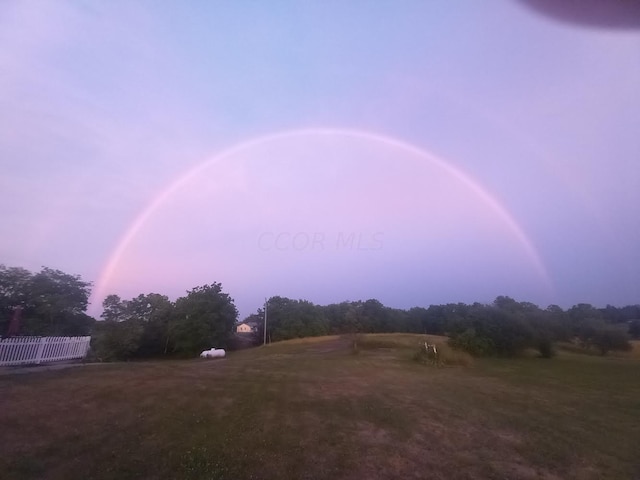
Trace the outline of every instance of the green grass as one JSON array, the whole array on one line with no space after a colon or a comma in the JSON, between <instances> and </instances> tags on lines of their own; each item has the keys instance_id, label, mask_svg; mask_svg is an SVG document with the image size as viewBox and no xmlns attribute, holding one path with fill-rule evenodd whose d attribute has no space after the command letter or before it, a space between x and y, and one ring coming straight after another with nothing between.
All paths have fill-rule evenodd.
<instances>
[{"instance_id":1,"label":"green grass","mask_svg":"<svg viewBox=\"0 0 640 480\"><path fill-rule=\"evenodd\" d=\"M137 363L85 366L65 370L0 376L0 473L8 479L125 479L144 478L209 479L360 478L631 479L640 477L640 360L633 357L595 357L562 352L552 360L525 358L513 360L481 359L466 367L421 365L410 359L422 337L407 335L367 335L358 355L352 355L348 339L333 337L280 343L252 350L231 353L226 359Z\"/></svg>"}]
</instances>

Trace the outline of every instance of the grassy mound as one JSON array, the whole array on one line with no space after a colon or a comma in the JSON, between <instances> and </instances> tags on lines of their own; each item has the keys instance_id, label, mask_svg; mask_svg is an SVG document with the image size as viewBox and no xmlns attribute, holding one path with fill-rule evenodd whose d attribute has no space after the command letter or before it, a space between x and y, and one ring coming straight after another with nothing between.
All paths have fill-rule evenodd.
<instances>
[{"instance_id":1,"label":"grassy mound","mask_svg":"<svg viewBox=\"0 0 640 480\"><path fill-rule=\"evenodd\" d=\"M67 370L0 376L0 471L5 479L155 479L160 478L205 479L249 478L262 479L424 478L470 479L481 478L513 478L613 479L632 478L638 473L640 362L634 357L599 357L560 352L556 359L475 359L474 368L427 368L410 360L423 336L401 335L364 335L359 355L352 355L348 337L328 337L282 342L259 348L231 353L222 361L191 360L83 366ZM430 337L431 341L447 352L445 339Z\"/></svg>"},{"instance_id":2,"label":"grassy mound","mask_svg":"<svg viewBox=\"0 0 640 480\"><path fill-rule=\"evenodd\" d=\"M453 349L448 344L447 337L430 335L404 334L365 334L361 335L357 343L359 349L365 350L388 349L406 353L407 357L412 359L417 362L425 365L446 366L469 366L473 365L474 361L472 356L465 352ZM425 343L436 345L438 354L436 360L427 357L423 347Z\"/></svg>"}]
</instances>

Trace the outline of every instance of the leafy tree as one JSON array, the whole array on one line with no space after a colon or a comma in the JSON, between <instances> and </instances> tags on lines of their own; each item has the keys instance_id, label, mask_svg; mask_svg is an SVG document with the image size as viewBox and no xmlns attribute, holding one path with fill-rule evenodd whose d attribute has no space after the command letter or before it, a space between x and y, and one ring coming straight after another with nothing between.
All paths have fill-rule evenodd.
<instances>
[{"instance_id":1,"label":"leafy tree","mask_svg":"<svg viewBox=\"0 0 640 480\"><path fill-rule=\"evenodd\" d=\"M107 296L104 300L102 304L103 308L103 312L100 317L106 321L117 322L124 321L127 317L126 310L127 306L125 301L124 303L119 296L114 294L112 294Z\"/></svg>"},{"instance_id":2,"label":"leafy tree","mask_svg":"<svg viewBox=\"0 0 640 480\"><path fill-rule=\"evenodd\" d=\"M583 325L579 333L579 337L582 343L586 347L595 347L599 351L601 355L605 355L610 351L616 350L623 351L630 350L632 347L629 341L627 334L620 328L606 324L603 321L593 320Z\"/></svg>"},{"instance_id":3,"label":"leafy tree","mask_svg":"<svg viewBox=\"0 0 640 480\"><path fill-rule=\"evenodd\" d=\"M469 317L460 325L467 324L466 330L458 330L451 335L451 345L464 349L475 355L493 355L509 357L517 355L534 343L535 335L529 324L517 314L517 302L511 301L504 302L494 302L493 306L474 304L469 311Z\"/></svg>"},{"instance_id":4,"label":"leafy tree","mask_svg":"<svg viewBox=\"0 0 640 480\"><path fill-rule=\"evenodd\" d=\"M427 307L426 314L423 318L422 325L422 331L427 334L442 335L446 332L446 322L444 317L438 314L438 306L432 306Z\"/></svg>"},{"instance_id":5,"label":"leafy tree","mask_svg":"<svg viewBox=\"0 0 640 480\"><path fill-rule=\"evenodd\" d=\"M166 296L155 293L151 293L146 295L140 295L127 303L127 313L130 319L133 319L141 324L143 329L137 356L144 357L163 355L168 353L169 349L170 336L169 331L171 320L174 314L174 305Z\"/></svg>"},{"instance_id":6,"label":"leafy tree","mask_svg":"<svg viewBox=\"0 0 640 480\"><path fill-rule=\"evenodd\" d=\"M345 323L346 315L351 306L349 302L344 302L337 304L331 304L320 308L323 316L326 320L330 334L338 334L345 333L347 330Z\"/></svg>"},{"instance_id":7,"label":"leafy tree","mask_svg":"<svg viewBox=\"0 0 640 480\"><path fill-rule=\"evenodd\" d=\"M186 296L178 299L175 303L175 308L173 318L169 327L169 341L172 345L172 350L176 353L184 355L197 355L200 351L214 347L226 347L233 330L238 313L231 297L222 291L221 283L214 283L210 285L200 286L188 291Z\"/></svg>"},{"instance_id":8,"label":"leafy tree","mask_svg":"<svg viewBox=\"0 0 640 480\"><path fill-rule=\"evenodd\" d=\"M623 320L626 321L635 320L640 319L640 303L635 305L628 305L620 309L622 313Z\"/></svg>"},{"instance_id":9,"label":"leafy tree","mask_svg":"<svg viewBox=\"0 0 640 480\"><path fill-rule=\"evenodd\" d=\"M47 267L43 267L41 271L33 276L31 282L31 288L32 300L40 309L48 314L54 314L58 312L81 313L87 309L91 283L83 281L79 275L71 275L58 270L51 269Z\"/></svg>"},{"instance_id":10,"label":"leafy tree","mask_svg":"<svg viewBox=\"0 0 640 480\"><path fill-rule=\"evenodd\" d=\"M400 309L385 307L386 315L386 325L385 327L387 332L402 332L413 333L409 320L408 312L404 310Z\"/></svg>"},{"instance_id":11,"label":"leafy tree","mask_svg":"<svg viewBox=\"0 0 640 480\"><path fill-rule=\"evenodd\" d=\"M0 325L5 332L15 306L22 307L22 323L20 335L88 335L94 320L86 314L91 283L83 281L80 276L67 274L61 271L43 267L41 271L35 274L18 267L6 267L0 264Z\"/></svg>"},{"instance_id":12,"label":"leafy tree","mask_svg":"<svg viewBox=\"0 0 640 480\"><path fill-rule=\"evenodd\" d=\"M268 317L267 324L268 334L271 340L275 341L312 336L327 335L330 331L329 323L325 317L323 308L319 307L308 301L302 300L294 300L283 297L275 296L268 299Z\"/></svg>"},{"instance_id":13,"label":"leafy tree","mask_svg":"<svg viewBox=\"0 0 640 480\"><path fill-rule=\"evenodd\" d=\"M624 332L618 328L612 327L607 327L596 330L592 340L593 345L598 348L600 354L604 356L611 351L628 351L632 349L632 346L625 332Z\"/></svg>"},{"instance_id":14,"label":"leafy tree","mask_svg":"<svg viewBox=\"0 0 640 480\"><path fill-rule=\"evenodd\" d=\"M17 267L7 267L0 264L0 307L3 312L14 307L19 305L25 307L30 297L30 290L32 277L32 273L23 268Z\"/></svg>"},{"instance_id":15,"label":"leafy tree","mask_svg":"<svg viewBox=\"0 0 640 480\"><path fill-rule=\"evenodd\" d=\"M493 305L497 308L508 312L515 313L521 309L519 303L512 298L508 296L499 296L494 300Z\"/></svg>"},{"instance_id":16,"label":"leafy tree","mask_svg":"<svg viewBox=\"0 0 640 480\"><path fill-rule=\"evenodd\" d=\"M572 339L574 335L574 330L568 320L566 312L560 307L556 305L549 305L543 312L543 316L547 329L551 332L550 337L555 340L562 341L568 341Z\"/></svg>"},{"instance_id":17,"label":"leafy tree","mask_svg":"<svg viewBox=\"0 0 640 480\"><path fill-rule=\"evenodd\" d=\"M106 327L96 330L98 334L108 331L115 338L126 338L127 346L125 350L127 357L146 357L163 355L169 352L169 326L173 313L173 305L166 296L155 293L141 294L130 300L122 300L118 295L108 295L103 302L103 310L102 317L106 323L126 323L129 327ZM123 359L123 351L113 355L103 352L102 356L106 358L113 357ZM114 343L107 343L102 346L106 348ZM134 339L137 343L134 348Z\"/></svg>"},{"instance_id":18,"label":"leafy tree","mask_svg":"<svg viewBox=\"0 0 640 480\"><path fill-rule=\"evenodd\" d=\"M304 328L304 336L318 336L327 335L329 332L328 322L324 316L322 310L311 302L303 300L299 300L297 306L296 313L302 321Z\"/></svg>"},{"instance_id":19,"label":"leafy tree","mask_svg":"<svg viewBox=\"0 0 640 480\"><path fill-rule=\"evenodd\" d=\"M88 305L88 300L90 293L90 283L82 280L80 276L67 274L61 271L45 267L31 278L31 299L33 311L25 324L33 334L48 335L79 335L88 332L94 321L84 313Z\"/></svg>"},{"instance_id":20,"label":"leafy tree","mask_svg":"<svg viewBox=\"0 0 640 480\"><path fill-rule=\"evenodd\" d=\"M493 344L495 352L498 356L514 356L520 353L526 348L531 345L533 338L533 334L529 326L519 318L500 310L496 310L488 308L483 312L484 315L474 322L477 331L479 335L490 339Z\"/></svg>"},{"instance_id":21,"label":"leafy tree","mask_svg":"<svg viewBox=\"0 0 640 480\"><path fill-rule=\"evenodd\" d=\"M295 305L296 301L283 297L275 296L267 299L267 337L273 341L279 341L293 338L297 338L302 335L302 323L295 315Z\"/></svg>"},{"instance_id":22,"label":"leafy tree","mask_svg":"<svg viewBox=\"0 0 640 480\"><path fill-rule=\"evenodd\" d=\"M361 310L365 331L373 333L383 333L396 331L397 327L396 325L392 325L389 318L389 310L379 301L375 299L370 299L362 303Z\"/></svg>"},{"instance_id":23,"label":"leafy tree","mask_svg":"<svg viewBox=\"0 0 640 480\"><path fill-rule=\"evenodd\" d=\"M464 332L470 326L470 311L477 307L476 305L470 306L463 303L459 303L455 304L452 303L439 306L441 318L443 319L444 325L444 331L452 334Z\"/></svg>"},{"instance_id":24,"label":"leafy tree","mask_svg":"<svg viewBox=\"0 0 640 480\"><path fill-rule=\"evenodd\" d=\"M433 332L428 332L425 326L428 321L428 309L421 307L413 307L407 311L406 320L406 331L413 333L431 333Z\"/></svg>"},{"instance_id":25,"label":"leafy tree","mask_svg":"<svg viewBox=\"0 0 640 480\"><path fill-rule=\"evenodd\" d=\"M545 310L547 313L560 316L564 314L564 310L559 306L554 304L550 304Z\"/></svg>"},{"instance_id":26,"label":"leafy tree","mask_svg":"<svg viewBox=\"0 0 640 480\"><path fill-rule=\"evenodd\" d=\"M599 309L602 318L605 322L614 324L617 323L621 323L625 321L624 314L623 310L609 304L604 308Z\"/></svg>"},{"instance_id":27,"label":"leafy tree","mask_svg":"<svg viewBox=\"0 0 640 480\"><path fill-rule=\"evenodd\" d=\"M491 339L486 336L478 334L472 327L451 337L448 342L451 347L463 350L474 356L486 356L493 355L496 349Z\"/></svg>"},{"instance_id":28,"label":"leafy tree","mask_svg":"<svg viewBox=\"0 0 640 480\"><path fill-rule=\"evenodd\" d=\"M590 304L584 303L580 303L567 310L567 317L572 330L573 336L580 336L585 327L594 322L600 322L602 319L602 312Z\"/></svg>"},{"instance_id":29,"label":"leafy tree","mask_svg":"<svg viewBox=\"0 0 640 480\"><path fill-rule=\"evenodd\" d=\"M602 312L590 304L584 303L580 303L570 308L567 312L569 317L576 320L580 320L585 321L585 320L602 319Z\"/></svg>"},{"instance_id":30,"label":"leafy tree","mask_svg":"<svg viewBox=\"0 0 640 480\"><path fill-rule=\"evenodd\" d=\"M345 316L345 325L347 333L350 335L353 351L358 352L358 333L365 331L363 326L366 325L366 318L364 315L361 302L354 302L349 308Z\"/></svg>"}]
</instances>

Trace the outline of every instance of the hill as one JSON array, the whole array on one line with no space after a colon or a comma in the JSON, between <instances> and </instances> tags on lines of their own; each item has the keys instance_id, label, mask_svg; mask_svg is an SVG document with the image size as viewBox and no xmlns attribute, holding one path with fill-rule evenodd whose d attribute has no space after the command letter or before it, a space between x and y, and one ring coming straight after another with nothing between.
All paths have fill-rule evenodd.
<instances>
[{"instance_id":1,"label":"hill","mask_svg":"<svg viewBox=\"0 0 640 480\"><path fill-rule=\"evenodd\" d=\"M283 479L399 478L621 479L640 474L637 446L639 439L640 360L630 355L615 357L588 356L562 351L557 358L484 359L454 366L425 365L412 360L422 336L393 334L360 336L356 355L349 337L310 338L277 343L270 346L230 353L226 359L128 363L92 366L56 371L0 377L0 425L0 470L7 479L59 479L88 478ZM432 338L443 348L442 339Z\"/></svg>"}]
</instances>

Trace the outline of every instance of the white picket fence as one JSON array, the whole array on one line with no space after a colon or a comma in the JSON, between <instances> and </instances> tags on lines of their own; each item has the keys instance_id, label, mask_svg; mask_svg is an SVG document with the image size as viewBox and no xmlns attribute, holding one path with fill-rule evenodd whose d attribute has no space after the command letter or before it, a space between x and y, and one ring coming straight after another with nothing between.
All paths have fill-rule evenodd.
<instances>
[{"instance_id":1,"label":"white picket fence","mask_svg":"<svg viewBox=\"0 0 640 480\"><path fill-rule=\"evenodd\" d=\"M26 336L0 339L0 366L6 366L28 364L39 364L45 362L49 362L84 358L88 351L91 337L90 336L68 337L46 337Z\"/></svg>"}]
</instances>

